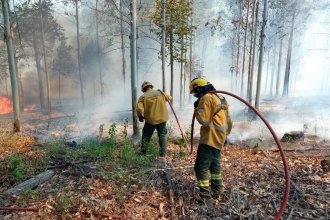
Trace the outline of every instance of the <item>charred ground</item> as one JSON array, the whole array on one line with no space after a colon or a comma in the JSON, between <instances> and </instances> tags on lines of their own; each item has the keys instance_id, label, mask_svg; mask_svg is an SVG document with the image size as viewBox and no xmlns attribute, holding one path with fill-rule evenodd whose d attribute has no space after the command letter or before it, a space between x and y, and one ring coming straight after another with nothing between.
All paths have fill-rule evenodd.
<instances>
[{"instance_id":1,"label":"charred ground","mask_svg":"<svg viewBox=\"0 0 330 220\"><path fill-rule=\"evenodd\" d=\"M34 207L35 211L0 211L1 218L8 219L175 219L272 219L278 208L284 192L284 178L282 162L274 144L271 140L264 139L257 145L252 146L248 140L226 146L222 153L222 169L225 191L220 200L214 200L212 205L199 204L193 199L196 188L193 168L195 152L191 155L187 154L177 138L171 138L166 163L158 160L156 142L152 147L147 157L137 155L138 147L129 140L127 133L128 126L125 121L109 124L97 125L95 132L85 136L81 130L77 132L76 117L54 113L50 125L47 117L37 113L29 113L25 118L25 125L22 134L14 134L4 129L1 133L1 183L0 188L2 193L16 185L46 170L54 170L54 175L48 180L34 189L30 189L13 196L3 196L0 206L25 208ZM288 161L292 181L288 207L283 218L300 219L329 219L330 204L328 200L330 194L329 153L329 142L316 136L306 135L305 140L283 143ZM10 126L10 119L5 117L1 119L2 127ZM49 127L58 125L63 129L50 131ZM48 142L41 138L48 135ZM64 134L71 134L66 140ZM80 135L85 138L76 139ZM62 124L65 117L66 125Z\"/></svg>"}]
</instances>

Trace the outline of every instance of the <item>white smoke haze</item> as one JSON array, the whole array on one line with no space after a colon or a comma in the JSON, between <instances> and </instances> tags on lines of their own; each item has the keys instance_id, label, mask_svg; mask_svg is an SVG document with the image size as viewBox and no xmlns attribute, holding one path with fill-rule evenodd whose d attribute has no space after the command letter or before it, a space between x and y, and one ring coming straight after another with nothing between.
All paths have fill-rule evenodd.
<instances>
[{"instance_id":1,"label":"white smoke haze","mask_svg":"<svg viewBox=\"0 0 330 220\"><path fill-rule=\"evenodd\" d=\"M274 98L269 98L269 92L262 92L260 110L270 123L279 138L286 132L294 130L303 130L307 134L316 135L326 139L330 139L330 102L329 94L322 90L323 76L329 73L329 50L316 50L329 48L329 18L329 13L317 11L311 16L304 28L296 33L293 51L292 66L292 79L296 79L296 83L292 82L292 90L288 99ZM56 74L52 75L51 93L54 112L59 106L66 115L74 115L75 119L64 126L72 127L76 134L72 136L84 137L98 134L99 126L103 124L106 131L114 121L121 125L127 118L131 127L132 119L132 111L130 69L129 38L125 35L126 49L126 84L123 83L121 53L119 47L120 38L116 35L107 51L102 58L102 69L104 84L104 97L100 96L99 71L95 62L86 67L82 65L82 70L86 104L85 108L81 108L80 91L78 73L73 73L71 78L62 78L62 102L60 106L58 98L58 83ZM219 34L218 28L213 34L206 23L221 13L230 16L228 7L224 2L211 1L196 2L195 12L203 8L207 8L194 16L197 26L194 39L193 52L194 61L198 70L219 90L223 90L236 93L231 83L231 75L232 55L228 47L228 39L232 37L232 33ZM156 89L162 89L161 62L159 58L160 42L144 37L139 31L138 48L138 97L142 94L139 87L143 81L150 81ZM250 138L269 138L270 134L266 127L260 120L250 122L244 114L246 106L228 95L224 95L229 102L234 127L229 138L233 141L240 141ZM197 99L189 95L189 81L187 76L185 92L185 104L181 109L179 104L180 80L180 64L174 63L174 107L184 131L190 130L190 126L193 113L193 102ZM57 2L55 16L63 27L69 43L73 48L73 58L76 63L76 35L74 12L74 8L65 7ZM95 22L90 8L81 6L80 16L81 20L81 37L82 49L95 38ZM38 103L38 84L36 79L37 75L33 61L29 61L31 67L19 68L27 96L35 97L33 103ZM170 94L170 69L169 62L167 58L166 67L166 92ZM170 122L174 135L179 135L174 116L170 112ZM287 43L283 48L282 77L284 72ZM266 60L264 62L263 88L266 83ZM199 131L199 125L195 121L195 136ZM102 29L112 28L100 23ZM225 24L224 29L230 29L230 24ZM283 82L281 82L280 91L281 96ZM3 87L0 94L5 94ZM130 135L133 129L128 129ZM63 14L67 11L70 16Z\"/></svg>"}]
</instances>

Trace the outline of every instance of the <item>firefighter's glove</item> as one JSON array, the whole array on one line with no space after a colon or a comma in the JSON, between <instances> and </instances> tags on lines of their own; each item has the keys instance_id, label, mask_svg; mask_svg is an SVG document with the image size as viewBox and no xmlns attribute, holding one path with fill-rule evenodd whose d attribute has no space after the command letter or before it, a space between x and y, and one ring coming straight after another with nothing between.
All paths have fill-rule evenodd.
<instances>
[{"instance_id":1,"label":"firefighter's glove","mask_svg":"<svg viewBox=\"0 0 330 220\"><path fill-rule=\"evenodd\" d=\"M139 121L142 122L144 121L144 117L143 116L139 116Z\"/></svg>"},{"instance_id":2,"label":"firefighter's glove","mask_svg":"<svg viewBox=\"0 0 330 220\"><path fill-rule=\"evenodd\" d=\"M196 109L199 104L199 100L201 99L197 99L194 103L194 109Z\"/></svg>"}]
</instances>

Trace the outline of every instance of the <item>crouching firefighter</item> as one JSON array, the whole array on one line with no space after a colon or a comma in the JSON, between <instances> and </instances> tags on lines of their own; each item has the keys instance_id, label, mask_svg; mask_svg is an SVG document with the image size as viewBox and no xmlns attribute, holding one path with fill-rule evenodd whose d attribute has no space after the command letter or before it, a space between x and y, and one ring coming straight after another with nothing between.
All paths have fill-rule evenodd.
<instances>
[{"instance_id":1,"label":"crouching firefighter","mask_svg":"<svg viewBox=\"0 0 330 220\"><path fill-rule=\"evenodd\" d=\"M200 139L194 167L198 188L199 186L199 193L195 195L195 199L200 202L210 201L211 198L218 199L220 196L222 190L221 167L220 161L221 155L221 150L225 142L227 137L230 133L232 128L232 123L228 107L228 103L224 97L210 92L215 91L215 87L204 78L196 78L191 81L189 88L191 92L198 100L194 102L194 110L195 116L200 125ZM209 180L209 171L211 176L211 180Z\"/></svg>"},{"instance_id":2,"label":"crouching firefighter","mask_svg":"<svg viewBox=\"0 0 330 220\"><path fill-rule=\"evenodd\" d=\"M167 143L167 132L166 123L169 118L168 112L166 104L166 100L172 100L171 96L159 90L154 90L153 85L149 82L144 81L141 86L141 90L144 94L141 96L139 98L136 109L139 120L141 122L145 121L144 128L143 126L142 134L141 153L145 155L147 153L147 149L155 129L157 130L159 140L160 152L160 157L165 157L166 153Z\"/></svg>"}]
</instances>

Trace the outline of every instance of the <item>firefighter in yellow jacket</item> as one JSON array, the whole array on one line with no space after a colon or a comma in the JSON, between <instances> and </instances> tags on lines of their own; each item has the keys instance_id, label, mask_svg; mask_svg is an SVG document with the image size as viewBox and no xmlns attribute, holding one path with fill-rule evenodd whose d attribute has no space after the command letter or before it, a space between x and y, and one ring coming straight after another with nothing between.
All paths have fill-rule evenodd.
<instances>
[{"instance_id":1,"label":"firefighter in yellow jacket","mask_svg":"<svg viewBox=\"0 0 330 220\"><path fill-rule=\"evenodd\" d=\"M163 157L166 155L167 139L167 132L166 123L169 118L168 112L166 104L166 100L172 100L172 97L165 93L159 90L154 90L153 85L149 82L144 81L141 86L141 90L144 94L140 96L136 107L137 115L140 122L146 121L145 122L142 132L142 136L141 153L146 154L149 143L155 129L157 130L159 140L160 150L160 156Z\"/></svg>"},{"instance_id":2,"label":"firefighter in yellow jacket","mask_svg":"<svg viewBox=\"0 0 330 220\"><path fill-rule=\"evenodd\" d=\"M195 162L194 168L199 189L199 194L196 195L196 200L202 202L213 197L215 199L219 198L222 189L221 170L220 162L221 154L221 150L232 127L232 123L228 107L228 103L224 97L211 92L216 90L205 78L196 78L191 81L189 89L191 94L193 94L197 99L194 104L195 109L194 111L197 121L201 124L200 133L200 139ZM209 173L210 171L211 180L209 180Z\"/></svg>"}]
</instances>

